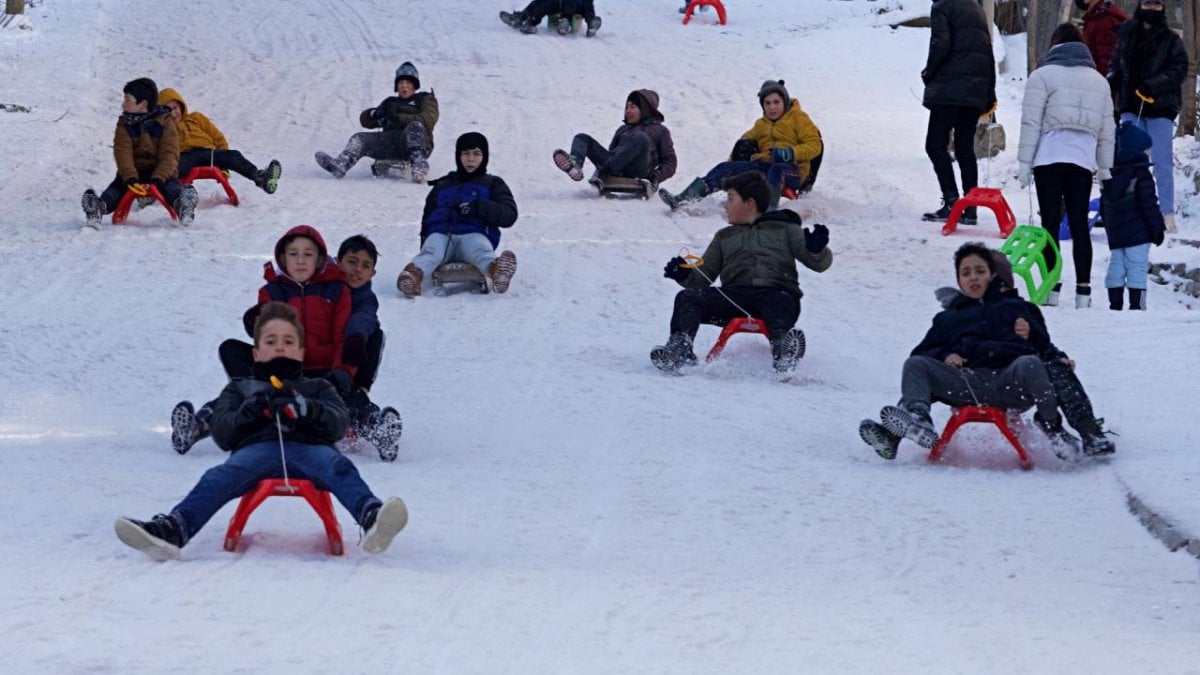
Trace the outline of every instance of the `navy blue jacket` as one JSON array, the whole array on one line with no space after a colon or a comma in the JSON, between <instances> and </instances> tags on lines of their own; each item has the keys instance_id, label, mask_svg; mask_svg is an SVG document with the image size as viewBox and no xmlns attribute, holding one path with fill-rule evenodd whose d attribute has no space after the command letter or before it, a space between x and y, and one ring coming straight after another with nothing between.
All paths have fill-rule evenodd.
<instances>
[{"instance_id":1,"label":"navy blue jacket","mask_svg":"<svg viewBox=\"0 0 1200 675\"><path fill-rule=\"evenodd\" d=\"M454 171L435 181L426 201L422 222L420 237L422 244L430 234L439 233L453 235L480 233L485 234L495 249L500 240L500 228L512 227L518 217L517 206L511 191L501 178L482 172L465 175L458 171ZM468 216L461 213L460 206L465 203L475 203L475 212Z\"/></svg>"},{"instance_id":2,"label":"navy blue jacket","mask_svg":"<svg viewBox=\"0 0 1200 675\"><path fill-rule=\"evenodd\" d=\"M1022 355L1040 355L1050 343L1044 322L1036 319L1030 314L1023 299L1006 297L997 291L998 281L994 281L982 300L973 300L965 295L957 296L945 310L935 316L932 325L923 339L910 353L914 356L926 356L941 361L951 354L957 354L965 359L968 367L1003 369ZM1013 327L1017 318L1024 318L1030 325L1030 337L1027 341L1016 334Z\"/></svg>"},{"instance_id":3,"label":"navy blue jacket","mask_svg":"<svg viewBox=\"0 0 1200 675\"><path fill-rule=\"evenodd\" d=\"M1130 162L1121 163L1112 167L1112 177L1101 184L1101 213L1110 249L1119 249L1149 243L1161 243L1165 234L1165 224L1156 195L1154 179L1149 168L1149 160L1143 155Z\"/></svg>"}]
</instances>

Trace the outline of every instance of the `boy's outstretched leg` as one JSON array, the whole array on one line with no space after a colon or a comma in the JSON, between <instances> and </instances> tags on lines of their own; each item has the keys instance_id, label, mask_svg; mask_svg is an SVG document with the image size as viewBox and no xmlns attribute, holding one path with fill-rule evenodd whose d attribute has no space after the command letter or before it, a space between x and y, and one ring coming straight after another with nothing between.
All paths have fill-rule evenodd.
<instances>
[{"instance_id":1,"label":"boy's outstretched leg","mask_svg":"<svg viewBox=\"0 0 1200 675\"><path fill-rule=\"evenodd\" d=\"M257 171L254 177L254 184L268 194L274 194L277 189L279 180L281 176L281 165L277 160L272 159L265 169Z\"/></svg>"}]
</instances>

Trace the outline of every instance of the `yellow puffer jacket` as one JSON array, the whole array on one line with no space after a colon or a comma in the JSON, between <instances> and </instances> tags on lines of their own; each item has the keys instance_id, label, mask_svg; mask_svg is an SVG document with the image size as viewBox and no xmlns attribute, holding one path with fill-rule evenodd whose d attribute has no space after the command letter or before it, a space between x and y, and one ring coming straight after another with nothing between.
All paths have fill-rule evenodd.
<instances>
[{"instance_id":1,"label":"yellow puffer jacket","mask_svg":"<svg viewBox=\"0 0 1200 675\"><path fill-rule=\"evenodd\" d=\"M770 153L771 148L790 148L794 156L793 162L797 165L801 181L806 180L810 170L810 161L823 152L823 143L817 128L810 118L801 108L798 100L792 99L788 110L774 123L764 116L757 120L752 128L741 137L757 143L758 152L751 157L752 161L771 162Z\"/></svg>"},{"instance_id":2,"label":"yellow puffer jacket","mask_svg":"<svg viewBox=\"0 0 1200 675\"><path fill-rule=\"evenodd\" d=\"M179 149L181 153L196 149L214 149L225 150L229 149L229 145L222 133L211 120L201 113L197 112L189 113L186 103L180 94L174 89L168 88L161 91L158 98L158 104L164 106L173 101L178 103L181 107L183 116L178 125L179 139Z\"/></svg>"}]
</instances>

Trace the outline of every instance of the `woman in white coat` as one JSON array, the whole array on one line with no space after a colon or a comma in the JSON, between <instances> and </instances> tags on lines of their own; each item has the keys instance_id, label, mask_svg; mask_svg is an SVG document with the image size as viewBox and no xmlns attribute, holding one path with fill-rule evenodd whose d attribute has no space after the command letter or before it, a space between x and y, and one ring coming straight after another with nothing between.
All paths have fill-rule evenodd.
<instances>
[{"instance_id":1,"label":"woman in white coat","mask_svg":"<svg viewBox=\"0 0 1200 675\"><path fill-rule=\"evenodd\" d=\"M1065 22L1054 31L1049 50L1029 77L1024 94L1018 157L1020 168L1018 179L1023 187L1035 182L1042 225L1057 242L1064 204L1071 234L1076 286L1075 308L1090 307L1092 248L1087 226L1088 207L1094 173L1098 173L1101 180L1108 178L1113 161L1115 126L1111 91L1107 80L1098 73L1080 32L1074 25ZM1046 304L1058 304L1059 283ZM1045 252L1048 263L1054 264L1054 253L1048 246Z\"/></svg>"}]
</instances>

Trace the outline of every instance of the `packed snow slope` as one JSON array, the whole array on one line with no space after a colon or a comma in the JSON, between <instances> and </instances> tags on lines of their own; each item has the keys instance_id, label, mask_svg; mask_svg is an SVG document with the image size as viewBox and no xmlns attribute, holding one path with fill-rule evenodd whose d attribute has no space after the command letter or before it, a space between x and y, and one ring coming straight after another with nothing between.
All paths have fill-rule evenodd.
<instances>
[{"instance_id":1,"label":"packed snow slope","mask_svg":"<svg viewBox=\"0 0 1200 675\"><path fill-rule=\"evenodd\" d=\"M1145 314L1049 309L1054 339L1070 353L1120 448L1109 462L1066 467L1039 449L1036 470L1022 473L994 430L967 429L939 466L906 444L895 462L879 460L855 435L858 421L897 399L900 365L937 310L932 289L953 283L952 250L972 238L999 245L993 220L945 239L918 214L936 206L936 184L922 148L926 114L918 99L928 31L887 25L915 13L893 1L730 1L727 27L707 13L681 27L675 1L601 0L604 25L597 38L519 35L496 20L502 3L295 0L287 3L190 0L186 8L112 0L56 0L31 6L25 29L0 29L0 100L29 106L31 113L0 113L0 287L6 289L0 343L0 443L5 517L0 522L0 659L8 672L794 673L799 672L1197 672L1200 592L1195 559L1169 553L1125 511L1126 483L1191 495L1162 508L1195 516L1195 434L1196 314L1156 286ZM399 461L387 465L365 451L353 459L377 493L406 499L412 521L383 556L362 553L349 515L338 507L350 548L341 559L325 555L319 523L300 500L268 500L250 520L242 553L220 548L229 505L184 550L182 562L157 565L115 539L113 518L166 512L223 453L207 440L181 458L169 449L167 415L177 399L206 400L225 383L215 348L240 330L277 237L299 222L318 226L332 247L355 232L371 236L382 250L376 286L389 343L373 398L399 408L406 424ZM663 263L684 249L700 252L723 222L718 196L675 216L659 202L600 199L553 167L550 153L584 131L608 142L631 89L657 89L681 160L673 191L718 162L760 113L755 93L763 79L782 78L821 129L828 147L817 190L787 207L830 227L835 260L827 274L801 273L808 352L793 383L775 382L762 338L738 337L720 360L680 379L660 376L646 356L664 338L676 285L660 276ZM414 252L426 187L371 177L365 161L339 182L314 165L313 151L339 152L362 111L389 95L395 67L410 59L441 102L433 174L450 171L455 136L476 129L491 139L490 169L513 187L522 215L502 241L521 261L510 293L400 299L392 282ZM176 89L255 162L282 161L281 189L270 197L235 175L243 205L231 208L208 183L193 227L180 230L154 208L100 231L84 229L79 194L112 180L111 140L124 82L143 75ZM1000 78L1000 118L1015 149L1024 63ZM1010 150L982 172L1027 217ZM1099 285L1106 255L1100 231L1092 280ZM703 328L697 346L706 350L717 330ZM1022 35L1004 45L1020 58Z\"/></svg>"}]
</instances>

